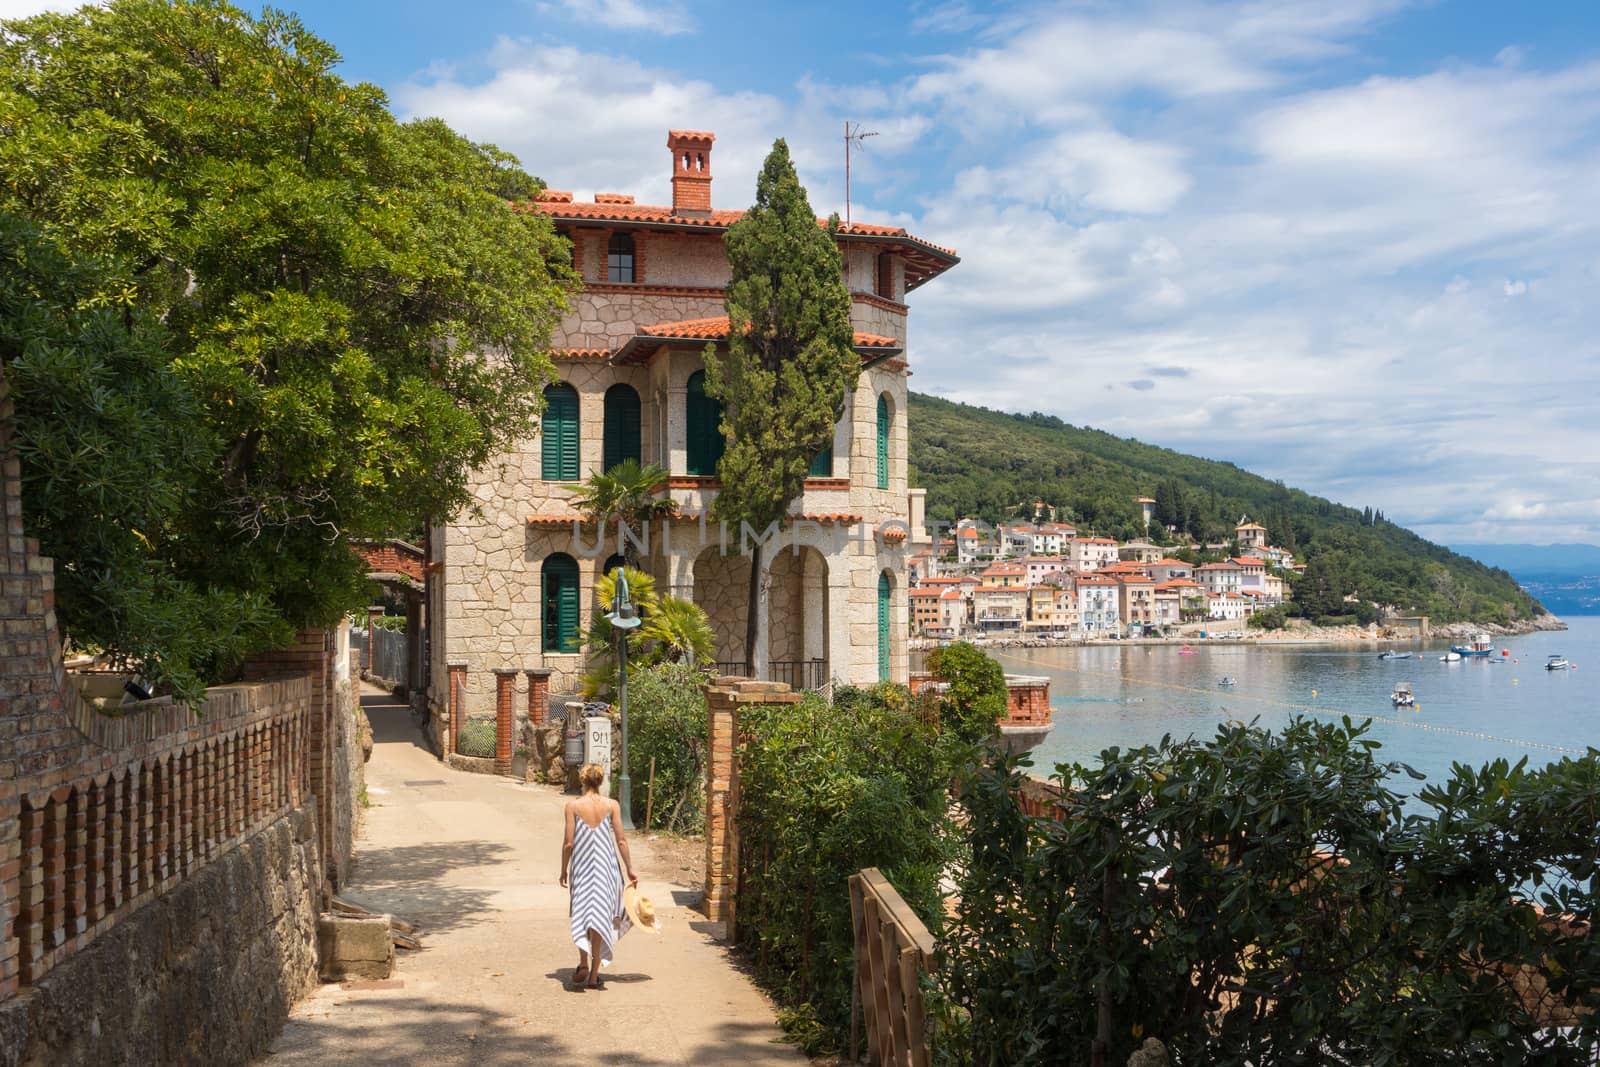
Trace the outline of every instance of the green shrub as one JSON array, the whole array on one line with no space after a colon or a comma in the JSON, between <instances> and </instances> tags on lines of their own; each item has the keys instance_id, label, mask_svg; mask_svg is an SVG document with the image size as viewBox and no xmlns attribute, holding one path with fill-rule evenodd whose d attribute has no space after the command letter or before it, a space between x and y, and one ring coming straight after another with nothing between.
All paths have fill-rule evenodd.
<instances>
[{"instance_id":1,"label":"green shrub","mask_svg":"<svg viewBox=\"0 0 1600 1067\"><path fill-rule=\"evenodd\" d=\"M1589 1063L1600 1045L1600 947L1589 934L1600 900L1600 751L1533 772L1501 762L1476 770L1458 766L1448 782L1423 789L1409 812L1387 781L1403 765L1378 763L1366 726L1298 720L1278 735L1242 725L1220 726L1214 738L1103 752L1099 767L1060 766L1064 819L1031 819L1018 809L1016 760L977 774L960 793L972 856L958 874L959 913L939 934L938 1047L945 1063L1038 1064L1088 1060L1093 1042L1103 1041L1108 1063L1123 1063L1145 1035L1164 1040L1176 1064L1299 1064ZM1532 971L1549 984L1551 1002L1580 1012L1560 1030L1524 1002L1510 976ZM1572 922L1541 921L1535 904Z\"/></svg>"},{"instance_id":2,"label":"green shrub","mask_svg":"<svg viewBox=\"0 0 1600 1067\"><path fill-rule=\"evenodd\" d=\"M1259 629L1274 630L1282 629L1286 623L1287 612L1285 606L1280 604L1254 613L1247 618L1247 627Z\"/></svg>"},{"instance_id":3,"label":"green shrub","mask_svg":"<svg viewBox=\"0 0 1600 1067\"><path fill-rule=\"evenodd\" d=\"M958 642L934 649L928 657L928 667L931 674L948 686L940 707L943 725L964 742L974 743L990 738L997 724L1006 715L1008 694L1004 672L999 663L971 644Z\"/></svg>"},{"instance_id":4,"label":"green shrub","mask_svg":"<svg viewBox=\"0 0 1600 1067\"><path fill-rule=\"evenodd\" d=\"M633 783L632 798L633 816L638 827L693 833L703 832L707 735L707 712L704 691L708 673L683 664L665 663L629 672L629 772ZM649 828L645 824L650 758L655 757L654 801Z\"/></svg>"},{"instance_id":5,"label":"green shrub","mask_svg":"<svg viewBox=\"0 0 1600 1067\"><path fill-rule=\"evenodd\" d=\"M1322 627L1348 626L1357 624L1357 616L1353 614L1341 614L1339 615L1323 615L1315 618L1315 625Z\"/></svg>"},{"instance_id":6,"label":"green shrub","mask_svg":"<svg viewBox=\"0 0 1600 1067\"><path fill-rule=\"evenodd\" d=\"M456 751L461 755L484 758L491 758L495 756L496 736L496 725L493 719L469 718L463 722L456 746Z\"/></svg>"},{"instance_id":7,"label":"green shrub","mask_svg":"<svg viewBox=\"0 0 1600 1067\"><path fill-rule=\"evenodd\" d=\"M948 782L976 750L908 713L909 696L904 687L878 686L871 689L841 688L836 708L810 693L798 705L754 705L743 711L738 820L740 859L738 943L794 1022L790 1035L809 1055L837 1048L848 1028L854 952L847 877L865 867L878 866L930 927L940 910L939 881L956 839L943 828L948 815Z\"/></svg>"}]
</instances>

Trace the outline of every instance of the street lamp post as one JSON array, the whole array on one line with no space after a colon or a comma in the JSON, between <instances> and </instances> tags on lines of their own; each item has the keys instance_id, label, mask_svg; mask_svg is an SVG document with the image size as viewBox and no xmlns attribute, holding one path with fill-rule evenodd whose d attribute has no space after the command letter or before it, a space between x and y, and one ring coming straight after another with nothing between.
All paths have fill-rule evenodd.
<instances>
[{"instance_id":1,"label":"street lamp post","mask_svg":"<svg viewBox=\"0 0 1600 1067\"><path fill-rule=\"evenodd\" d=\"M619 645L619 696L621 740L620 773L618 780L618 796L623 828L630 831L634 829L631 814L631 781L629 773L628 750L627 673L627 646L628 632L642 624L631 602L627 581L622 566L615 569L615 590L612 611L606 616L615 628L621 630Z\"/></svg>"}]
</instances>

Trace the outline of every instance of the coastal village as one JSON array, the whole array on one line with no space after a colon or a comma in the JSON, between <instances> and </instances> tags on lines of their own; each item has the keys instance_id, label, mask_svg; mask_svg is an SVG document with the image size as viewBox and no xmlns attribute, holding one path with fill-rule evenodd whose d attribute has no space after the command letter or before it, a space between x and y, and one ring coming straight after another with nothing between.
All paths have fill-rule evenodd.
<instances>
[{"instance_id":1,"label":"coastal village","mask_svg":"<svg viewBox=\"0 0 1600 1067\"><path fill-rule=\"evenodd\" d=\"M1293 577L1306 568L1289 552L1268 543L1266 527L1242 517L1233 543L1173 548L1142 541L1122 543L1107 537L1080 534L1072 524L1054 521L1055 508L1037 501L1028 522L993 527L973 519L961 519L937 542L915 549L908 561L910 616L914 636L925 641L1045 639L1081 640L1241 633L1251 615L1287 600ZM1148 529L1154 500L1139 498ZM1197 563L1171 555L1178 551L1195 558L1217 557Z\"/></svg>"}]
</instances>

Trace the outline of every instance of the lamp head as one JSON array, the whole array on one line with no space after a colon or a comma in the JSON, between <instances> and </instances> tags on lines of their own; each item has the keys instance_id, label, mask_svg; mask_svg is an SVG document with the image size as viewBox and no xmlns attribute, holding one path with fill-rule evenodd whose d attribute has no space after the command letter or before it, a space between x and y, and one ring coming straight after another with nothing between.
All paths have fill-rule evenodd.
<instances>
[{"instance_id":1,"label":"lamp head","mask_svg":"<svg viewBox=\"0 0 1600 1067\"><path fill-rule=\"evenodd\" d=\"M615 589L613 603L613 611L606 616L613 626L625 630L635 628L642 624L631 601L630 592L623 567L618 567L615 571Z\"/></svg>"}]
</instances>

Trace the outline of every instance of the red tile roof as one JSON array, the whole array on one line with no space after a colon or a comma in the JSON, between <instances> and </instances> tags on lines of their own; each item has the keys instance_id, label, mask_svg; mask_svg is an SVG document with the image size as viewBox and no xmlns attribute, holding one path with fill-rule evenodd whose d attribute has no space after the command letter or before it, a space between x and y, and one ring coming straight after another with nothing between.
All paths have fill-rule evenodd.
<instances>
[{"instance_id":1,"label":"red tile roof","mask_svg":"<svg viewBox=\"0 0 1600 1067\"><path fill-rule=\"evenodd\" d=\"M660 348L663 342L678 340L711 341L725 339L731 330L729 316L712 317L639 326L635 335L616 352L616 360L620 362L646 358ZM894 338L857 331L853 334L853 346L864 355L900 352L904 346Z\"/></svg>"},{"instance_id":2,"label":"red tile roof","mask_svg":"<svg viewBox=\"0 0 1600 1067\"><path fill-rule=\"evenodd\" d=\"M513 209L543 213L557 221L634 223L649 227L698 229L713 232L725 230L744 215L744 210L715 210L696 216L677 214L672 207L622 202L624 194L602 194L596 203L576 202L570 192L546 189L536 200L513 204ZM840 238L859 238L899 245L906 260L906 288L912 290L960 261L955 251L914 236L901 227L852 222L850 226L840 225L837 233ZM819 226L826 226L829 220L817 219Z\"/></svg>"},{"instance_id":3,"label":"red tile roof","mask_svg":"<svg viewBox=\"0 0 1600 1067\"><path fill-rule=\"evenodd\" d=\"M551 350L551 358L558 360L604 360L610 356L612 350L604 348L559 348Z\"/></svg>"}]
</instances>

